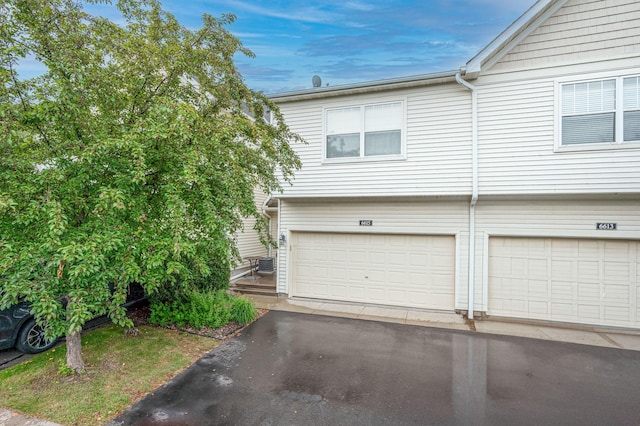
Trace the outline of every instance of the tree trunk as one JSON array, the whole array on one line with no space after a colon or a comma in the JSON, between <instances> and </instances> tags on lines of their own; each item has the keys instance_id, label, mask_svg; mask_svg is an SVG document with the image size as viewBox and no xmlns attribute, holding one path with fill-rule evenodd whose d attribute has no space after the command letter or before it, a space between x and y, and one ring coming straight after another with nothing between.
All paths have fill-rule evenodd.
<instances>
[{"instance_id":1,"label":"tree trunk","mask_svg":"<svg viewBox=\"0 0 640 426\"><path fill-rule=\"evenodd\" d=\"M73 370L78 374L86 372L85 364L82 357L81 350L81 332L74 332L66 335L66 346L67 350L66 359L66 364L68 368Z\"/></svg>"}]
</instances>

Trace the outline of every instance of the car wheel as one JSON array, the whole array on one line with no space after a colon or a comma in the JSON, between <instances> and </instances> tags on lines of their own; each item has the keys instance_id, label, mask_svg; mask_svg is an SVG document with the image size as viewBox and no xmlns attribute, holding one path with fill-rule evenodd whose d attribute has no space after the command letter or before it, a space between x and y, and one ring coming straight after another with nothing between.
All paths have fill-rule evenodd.
<instances>
[{"instance_id":1,"label":"car wheel","mask_svg":"<svg viewBox=\"0 0 640 426\"><path fill-rule=\"evenodd\" d=\"M16 343L16 347L19 351L33 354L45 351L55 345L58 339L48 340L45 335L44 329L36 323L35 319L31 317L24 325L20 331Z\"/></svg>"}]
</instances>

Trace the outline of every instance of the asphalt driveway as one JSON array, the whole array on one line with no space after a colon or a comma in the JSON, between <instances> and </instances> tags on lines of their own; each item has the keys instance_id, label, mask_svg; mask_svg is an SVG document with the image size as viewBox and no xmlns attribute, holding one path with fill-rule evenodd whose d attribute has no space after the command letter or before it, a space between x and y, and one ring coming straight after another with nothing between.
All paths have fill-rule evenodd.
<instances>
[{"instance_id":1,"label":"asphalt driveway","mask_svg":"<svg viewBox=\"0 0 640 426\"><path fill-rule=\"evenodd\" d=\"M205 356L178 376L116 418L110 425L398 425L404 424L465 425L535 424L540 425L640 425L640 352L538 340L324 316L271 311L236 337Z\"/></svg>"}]
</instances>

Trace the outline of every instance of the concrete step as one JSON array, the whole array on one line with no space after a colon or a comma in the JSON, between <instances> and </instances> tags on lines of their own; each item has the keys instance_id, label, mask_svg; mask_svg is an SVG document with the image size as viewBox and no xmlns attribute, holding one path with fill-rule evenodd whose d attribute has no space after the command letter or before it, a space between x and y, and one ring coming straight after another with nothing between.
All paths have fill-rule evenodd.
<instances>
[{"instance_id":1,"label":"concrete step","mask_svg":"<svg viewBox=\"0 0 640 426\"><path fill-rule=\"evenodd\" d=\"M249 288L247 287L254 287L261 288L270 287L274 288L276 287L275 283L271 280L267 281L259 280L248 280L240 279L231 284L234 286L241 287Z\"/></svg>"},{"instance_id":2,"label":"concrete step","mask_svg":"<svg viewBox=\"0 0 640 426\"><path fill-rule=\"evenodd\" d=\"M276 295L276 290L275 286L271 287L239 287L232 286L229 290L242 294L263 295L272 296Z\"/></svg>"}]
</instances>

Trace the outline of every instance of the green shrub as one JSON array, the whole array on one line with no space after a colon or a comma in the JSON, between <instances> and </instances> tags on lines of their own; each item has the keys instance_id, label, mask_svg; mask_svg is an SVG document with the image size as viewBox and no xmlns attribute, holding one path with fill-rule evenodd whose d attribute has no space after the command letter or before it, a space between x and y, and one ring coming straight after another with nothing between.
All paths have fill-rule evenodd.
<instances>
[{"instance_id":1,"label":"green shrub","mask_svg":"<svg viewBox=\"0 0 640 426\"><path fill-rule=\"evenodd\" d=\"M193 280L193 284L194 288L202 292L206 292L220 290L224 290L228 289L229 285L231 268L228 262L218 261L207 265L210 270L210 275L205 276L200 273L196 274Z\"/></svg>"},{"instance_id":2,"label":"green shrub","mask_svg":"<svg viewBox=\"0 0 640 426\"><path fill-rule=\"evenodd\" d=\"M183 298L169 302L153 299L150 304L151 313L149 321L160 326L165 326L172 324L182 327L187 326L191 326L196 328L211 327L218 327L236 319L233 310L235 303L235 299L223 290L205 292L193 291L189 293L185 293ZM248 318L246 313L243 318ZM244 312L248 309L244 307Z\"/></svg>"},{"instance_id":3,"label":"green shrub","mask_svg":"<svg viewBox=\"0 0 640 426\"><path fill-rule=\"evenodd\" d=\"M171 305L175 302L182 304L189 304L193 303L192 296L193 293L205 294L228 289L230 277L230 267L228 262L218 261L207 265L209 273L205 276L194 267L189 269L193 271L191 275L184 277L180 277L174 282L167 282L156 290L156 291L148 296L152 304L157 303L161 303L165 305Z\"/></svg>"},{"instance_id":4,"label":"green shrub","mask_svg":"<svg viewBox=\"0 0 640 426\"><path fill-rule=\"evenodd\" d=\"M196 328L211 327L215 328L232 321L245 324L257 319L258 312L253 303L244 298L231 296L222 291L198 292L193 290L190 294L185 294L183 299L169 302L153 299L150 304L151 312L149 322L164 326L171 324L182 327L191 326Z\"/></svg>"},{"instance_id":5,"label":"green shrub","mask_svg":"<svg viewBox=\"0 0 640 426\"><path fill-rule=\"evenodd\" d=\"M244 324L250 323L256 319L258 315L258 311L253 303L247 299L243 297L234 297L232 302L233 304L231 310L233 320L239 323Z\"/></svg>"}]
</instances>

